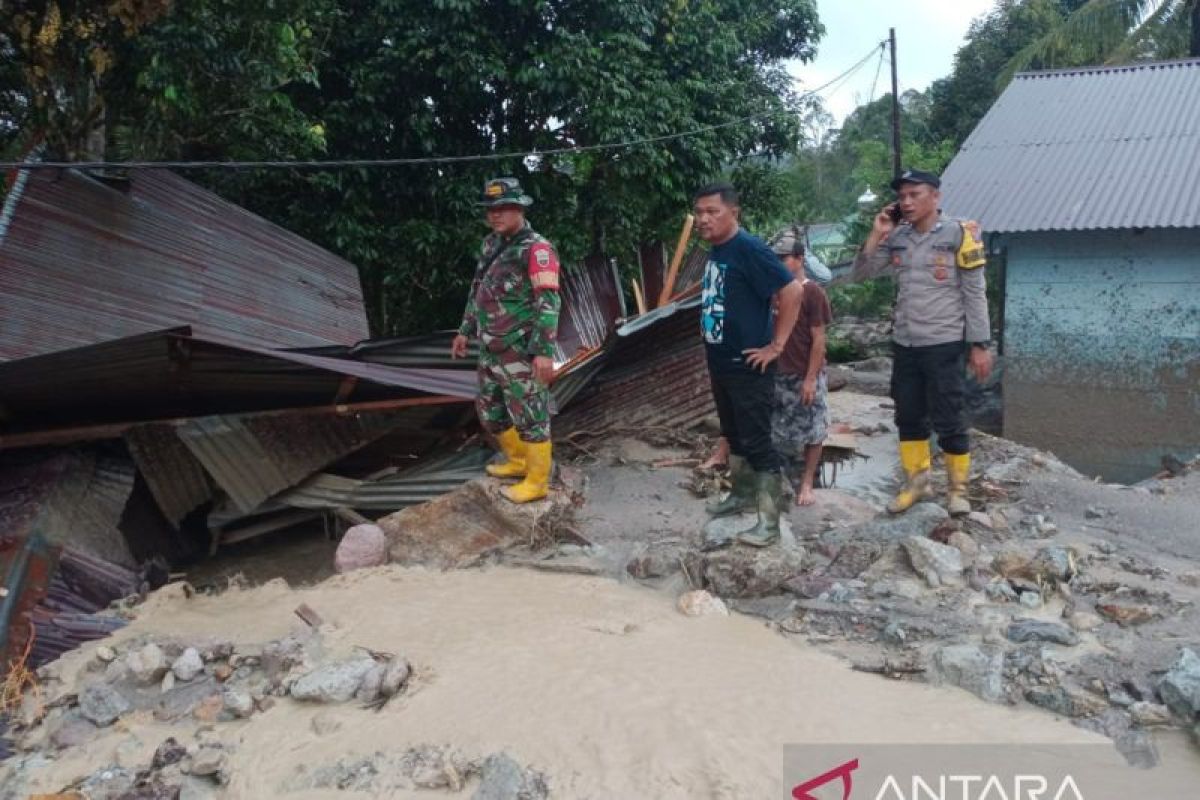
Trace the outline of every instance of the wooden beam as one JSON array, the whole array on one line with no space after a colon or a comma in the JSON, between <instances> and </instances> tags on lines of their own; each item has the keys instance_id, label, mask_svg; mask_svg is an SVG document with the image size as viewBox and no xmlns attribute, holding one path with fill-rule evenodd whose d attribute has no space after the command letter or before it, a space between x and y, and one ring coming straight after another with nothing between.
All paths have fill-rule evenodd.
<instances>
[{"instance_id":1,"label":"wooden beam","mask_svg":"<svg viewBox=\"0 0 1200 800\"><path fill-rule=\"evenodd\" d=\"M644 297L638 282L635 278L631 283L639 315L645 314L647 309Z\"/></svg>"},{"instance_id":2,"label":"wooden beam","mask_svg":"<svg viewBox=\"0 0 1200 800\"><path fill-rule=\"evenodd\" d=\"M675 281L689 242L695 217L690 213L686 215L679 239L662 289L656 307L661 307L669 301L674 290Z\"/></svg>"},{"instance_id":3,"label":"wooden beam","mask_svg":"<svg viewBox=\"0 0 1200 800\"><path fill-rule=\"evenodd\" d=\"M153 419L55 429L14 434L0 434L0 450L119 438L128 430L139 425L155 423L160 424L177 425L199 417ZM421 406L461 403L472 403L471 399L442 395L354 403L267 410L259 412L244 412L241 416L260 418L287 415L312 415L335 414L340 416L363 411L382 411Z\"/></svg>"}]
</instances>

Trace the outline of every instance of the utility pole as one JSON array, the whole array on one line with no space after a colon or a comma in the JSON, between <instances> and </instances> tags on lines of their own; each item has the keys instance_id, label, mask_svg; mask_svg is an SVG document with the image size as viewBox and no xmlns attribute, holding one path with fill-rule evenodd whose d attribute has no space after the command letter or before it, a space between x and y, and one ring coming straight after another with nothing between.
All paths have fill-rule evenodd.
<instances>
[{"instance_id":1,"label":"utility pole","mask_svg":"<svg viewBox=\"0 0 1200 800\"><path fill-rule=\"evenodd\" d=\"M902 171L901 131L900 126L900 109L898 91L898 77L895 28L889 28L889 45L891 60L892 101L892 138L893 160L893 179L898 178Z\"/></svg>"}]
</instances>

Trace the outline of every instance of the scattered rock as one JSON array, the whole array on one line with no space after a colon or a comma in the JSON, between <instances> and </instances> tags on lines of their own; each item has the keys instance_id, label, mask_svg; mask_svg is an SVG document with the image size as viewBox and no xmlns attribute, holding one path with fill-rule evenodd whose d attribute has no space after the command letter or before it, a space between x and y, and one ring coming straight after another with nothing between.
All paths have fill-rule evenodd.
<instances>
[{"instance_id":1,"label":"scattered rock","mask_svg":"<svg viewBox=\"0 0 1200 800\"><path fill-rule=\"evenodd\" d=\"M1096 506L1088 506L1085 510L1085 518L1091 520L1104 518L1110 516L1110 512L1103 508Z\"/></svg>"},{"instance_id":2,"label":"scattered rock","mask_svg":"<svg viewBox=\"0 0 1200 800\"><path fill-rule=\"evenodd\" d=\"M1035 555L1029 566L1031 574L1026 576L1035 581L1054 583L1063 582L1069 582L1077 573L1076 560L1074 551L1067 547L1055 546L1040 549Z\"/></svg>"},{"instance_id":3,"label":"scattered rock","mask_svg":"<svg viewBox=\"0 0 1200 800\"><path fill-rule=\"evenodd\" d=\"M985 586L984 591L988 598L994 602L1005 603L1011 602L1015 603L1020 601L1020 597L1007 580L997 580L989 583Z\"/></svg>"},{"instance_id":4,"label":"scattered rock","mask_svg":"<svg viewBox=\"0 0 1200 800\"><path fill-rule=\"evenodd\" d=\"M228 681L233 675L235 671L233 667L226 663L215 665L212 673L214 678L222 683Z\"/></svg>"},{"instance_id":5,"label":"scattered rock","mask_svg":"<svg viewBox=\"0 0 1200 800\"><path fill-rule=\"evenodd\" d=\"M784 582L782 587L785 591L805 599L815 599L830 589L835 582L833 578L822 575L799 575Z\"/></svg>"},{"instance_id":6,"label":"scattered rock","mask_svg":"<svg viewBox=\"0 0 1200 800\"><path fill-rule=\"evenodd\" d=\"M1186 720L1195 720L1200 713L1200 659L1194 651L1184 647L1178 659L1158 685L1158 691L1166 705L1177 714Z\"/></svg>"},{"instance_id":7,"label":"scattered rock","mask_svg":"<svg viewBox=\"0 0 1200 800\"><path fill-rule=\"evenodd\" d=\"M1066 717L1077 718L1094 716L1108 708L1107 702L1093 694L1060 686L1036 686L1026 690L1025 697L1029 702Z\"/></svg>"},{"instance_id":8,"label":"scattered rock","mask_svg":"<svg viewBox=\"0 0 1200 800\"><path fill-rule=\"evenodd\" d=\"M704 590L694 590L682 594L678 601L678 608L684 615L692 617L715 615L727 616L729 612L724 602L719 598Z\"/></svg>"},{"instance_id":9,"label":"scattered rock","mask_svg":"<svg viewBox=\"0 0 1200 800\"><path fill-rule=\"evenodd\" d=\"M148 643L140 649L129 653L125 659L125 665L136 681L143 685L157 684L168 669L166 657L156 643Z\"/></svg>"},{"instance_id":10,"label":"scattered rock","mask_svg":"<svg viewBox=\"0 0 1200 800\"><path fill-rule=\"evenodd\" d=\"M975 564L979 554L980 549L978 543L969 535L961 531L956 530L951 532L948 538L947 544L952 547L960 551L964 567L969 567Z\"/></svg>"},{"instance_id":11,"label":"scattered rock","mask_svg":"<svg viewBox=\"0 0 1200 800\"><path fill-rule=\"evenodd\" d=\"M336 572L343 573L358 569L379 566L386 563L387 558L385 533L382 528L374 524L359 524L349 528L342 538L336 550L334 563Z\"/></svg>"},{"instance_id":12,"label":"scattered rock","mask_svg":"<svg viewBox=\"0 0 1200 800\"><path fill-rule=\"evenodd\" d=\"M1011 550L1005 550L995 556L992 563L992 569L1004 578L1009 579L1015 577L1027 577L1031 572L1030 565L1032 560L1022 553Z\"/></svg>"},{"instance_id":13,"label":"scattered rock","mask_svg":"<svg viewBox=\"0 0 1200 800\"><path fill-rule=\"evenodd\" d=\"M500 753L489 756L483 763L480 769L480 784L472 796L472 800L544 800L550 795L544 776L524 769L508 755Z\"/></svg>"},{"instance_id":14,"label":"scattered rock","mask_svg":"<svg viewBox=\"0 0 1200 800\"><path fill-rule=\"evenodd\" d=\"M944 646L935 653L932 659L930 677L934 683L947 683L962 688L990 702L1001 702L1004 698L1003 672L1004 658L1002 648L989 645L980 646L969 644Z\"/></svg>"},{"instance_id":15,"label":"scattered rock","mask_svg":"<svg viewBox=\"0 0 1200 800\"><path fill-rule=\"evenodd\" d=\"M902 645L906 643L907 639L907 633L901 624L894 622L890 622L884 628L881 635L885 642L895 645Z\"/></svg>"},{"instance_id":16,"label":"scattered rock","mask_svg":"<svg viewBox=\"0 0 1200 800\"><path fill-rule=\"evenodd\" d=\"M64 715L56 724L50 735L50 742L57 748L62 749L84 745L93 740L99 731L99 727L89 719L83 716L81 712L73 710Z\"/></svg>"},{"instance_id":17,"label":"scattered rock","mask_svg":"<svg viewBox=\"0 0 1200 800\"><path fill-rule=\"evenodd\" d=\"M779 592L786 582L800 573L804 559L804 552L802 548L778 544L770 547L758 548L735 545L724 550L702 554L698 571L708 589L719 597L736 598L760 597Z\"/></svg>"},{"instance_id":18,"label":"scattered rock","mask_svg":"<svg viewBox=\"0 0 1200 800\"><path fill-rule=\"evenodd\" d=\"M178 763L187 755L187 749L172 736L161 743L153 755L151 762L152 769L160 769Z\"/></svg>"},{"instance_id":19,"label":"scattered rock","mask_svg":"<svg viewBox=\"0 0 1200 800\"><path fill-rule=\"evenodd\" d=\"M190 681L203 671L204 663L199 651L192 647L187 647L171 666L171 671L179 681Z\"/></svg>"},{"instance_id":20,"label":"scattered rock","mask_svg":"<svg viewBox=\"0 0 1200 800\"><path fill-rule=\"evenodd\" d=\"M1142 701L1132 703L1128 708L1133 722L1142 727L1166 726L1170 724L1172 720L1171 712L1168 706Z\"/></svg>"},{"instance_id":21,"label":"scattered rock","mask_svg":"<svg viewBox=\"0 0 1200 800\"><path fill-rule=\"evenodd\" d=\"M977 511L972 511L967 516L967 520L980 526L988 530L994 529L995 525L991 516L985 513Z\"/></svg>"},{"instance_id":22,"label":"scattered rock","mask_svg":"<svg viewBox=\"0 0 1200 800\"><path fill-rule=\"evenodd\" d=\"M390 697L399 693L407 682L411 674L411 667L408 661L401 656L395 656L387 664L382 677L380 688L380 693L385 697Z\"/></svg>"},{"instance_id":23,"label":"scattered rock","mask_svg":"<svg viewBox=\"0 0 1200 800\"><path fill-rule=\"evenodd\" d=\"M1066 617L1067 623L1073 630L1080 632L1087 632L1095 629L1103 624L1103 620L1097 615L1087 612L1080 612L1076 611L1071 613Z\"/></svg>"},{"instance_id":24,"label":"scattered rock","mask_svg":"<svg viewBox=\"0 0 1200 800\"><path fill-rule=\"evenodd\" d=\"M1020 601L1021 605L1027 608L1035 610L1041 608L1043 604L1043 599L1040 592L1029 591L1025 591L1020 594Z\"/></svg>"},{"instance_id":25,"label":"scattered rock","mask_svg":"<svg viewBox=\"0 0 1200 800\"><path fill-rule=\"evenodd\" d=\"M237 718L246 718L252 715L255 709L255 703L253 697L247 692L241 690L226 688L223 692L223 708Z\"/></svg>"},{"instance_id":26,"label":"scattered rock","mask_svg":"<svg viewBox=\"0 0 1200 800\"><path fill-rule=\"evenodd\" d=\"M199 721L207 723L215 722L219 717L225 706L222 693L213 693L199 701L192 710L193 717Z\"/></svg>"},{"instance_id":27,"label":"scattered rock","mask_svg":"<svg viewBox=\"0 0 1200 800\"><path fill-rule=\"evenodd\" d=\"M1060 623L1027 619L1019 619L1012 622L1004 633L1009 640L1016 643L1033 642L1049 642L1069 646L1073 646L1079 643L1079 636L1066 625Z\"/></svg>"},{"instance_id":28,"label":"scattered rock","mask_svg":"<svg viewBox=\"0 0 1200 800\"><path fill-rule=\"evenodd\" d=\"M93 683L83 689L78 698L80 712L84 717L99 727L106 727L116 721L119 717L132 709L130 702L113 687L105 683Z\"/></svg>"},{"instance_id":29,"label":"scattered rock","mask_svg":"<svg viewBox=\"0 0 1200 800\"><path fill-rule=\"evenodd\" d=\"M96 649L95 654L98 661L104 664L112 663L116 659L117 655L114 649L108 646L102 645Z\"/></svg>"},{"instance_id":30,"label":"scattered rock","mask_svg":"<svg viewBox=\"0 0 1200 800\"><path fill-rule=\"evenodd\" d=\"M1193 570L1191 571L1184 572L1178 575L1178 580L1185 585L1192 587L1200 587L1200 571Z\"/></svg>"},{"instance_id":31,"label":"scattered rock","mask_svg":"<svg viewBox=\"0 0 1200 800\"><path fill-rule=\"evenodd\" d=\"M1160 615L1160 611L1155 606L1130 604L1106 603L1096 605L1097 612L1103 617L1124 627L1137 626L1153 620Z\"/></svg>"},{"instance_id":32,"label":"scattered rock","mask_svg":"<svg viewBox=\"0 0 1200 800\"><path fill-rule=\"evenodd\" d=\"M914 579L904 578L877 580L868 587L868 594L873 597L892 597L910 600L916 600L928 591L925 586Z\"/></svg>"},{"instance_id":33,"label":"scattered rock","mask_svg":"<svg viewBox=\"0 0 1200 800\"><path fill-rule=\"evenodd\" d=\"M171 692L174 688L176 684L176 678L175 673L171 671L167 671L163 676L160 686L160 692L165 694Z\"/></svg>"},{"instance_id":34,"label":"scattered rock","mask_svg":"<svg viewBox=\"0 0 1200 800\"><path fill-rule=\"evenodd\" d=\"M943 586L963 586L963 561L961 552L957 549L920 536L913 536L903 541L903 546L915 571L925 579L929 586L936 588Z\"/></svg>"},{"instance_id":35,"label":"scattered rock","mask_svg":"<svg viewBox=\"0 0 1200 800\"><path fill-rule=\"evenodd\" d=\"M127 792L133 787L135 776L131 771L113 765L97 771L85 779L79 787L84 797L96 800L114 800Z\"/></svg>"},{"instance_id":36,"label":"scattered rock","mask_svg":"<svg viewBox=\"0 0 1200 800\"><path fill-rule=\"evenodd\" d=\"M201 776L215 775L222 771L226 762L226 754L220 746L202 746L192 755L186 771L192 775Z\"/></svg>"},{"instance_id":37,"label":"scattered rock","mask_svg":"<svg viewBox=\"0 0 1200 800\"><path fill-rule=\"evenodd\" d=\"M291 696L298 700L333 703L346 702L353 698L363 679L377 664L371 657L356 657L344 661L336 662L320 667L302 676L291 685L290 692Z\"/></svg>"}]
</instances>

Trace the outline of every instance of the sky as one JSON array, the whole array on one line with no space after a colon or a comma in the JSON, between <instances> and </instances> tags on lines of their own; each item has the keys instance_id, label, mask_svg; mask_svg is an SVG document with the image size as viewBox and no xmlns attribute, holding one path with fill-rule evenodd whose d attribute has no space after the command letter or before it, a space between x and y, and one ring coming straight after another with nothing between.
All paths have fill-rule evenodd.
<instances>
[{"instance_id":1,"label":"sky","mask_svg":"<svg viewBox=\"0 0 1200 800\"><path fill-rule=\"evenodd\" d=\"M827 32L818 44L817 58L809 64L795 62L790 68L802 90L814 88L832 79L858 61L880 41L887 38L889 26L896 28L899 89L901 94L908 89L925 90L931 82L950 73L955 52L962 45L970 22L990 10L995 0L818 0L818 13ZM839 87L823 93L827 108L839 123L857 106L870 100L878 60L877 56ZM885 56L874 91L875 99L890 91L890 66Z\"/></svg>"}]
</instances>

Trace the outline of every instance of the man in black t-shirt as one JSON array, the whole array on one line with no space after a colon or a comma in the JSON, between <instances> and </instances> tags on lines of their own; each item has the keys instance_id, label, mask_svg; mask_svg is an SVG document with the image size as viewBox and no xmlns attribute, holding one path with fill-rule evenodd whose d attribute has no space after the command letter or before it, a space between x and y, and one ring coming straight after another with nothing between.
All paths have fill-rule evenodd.
<instances>
[{"instance_id":1,"label":"man in black t-shirt","mask_svg":"<svg viewBox=\"0 0 1200 800\"><path fill-rule=\"evenodd\" d=\"M693 206L698 234L711 246L703 282L701 322L713 392L723 435L729 440L732 489L728 497L706 506L709 513L717 517L755 509L759 515L756 526L737 535L739 542L762 547L778 540L782 490L779 457L771 442L771 417L774 392L774 362L782 354L797 318L802 289L776 256L764 243L739 228L739 210L737 192L730 184L713 184L696 191ZM730 544L734 537L707 526L705 532L705 547L714 548ZM772 298L778 293L778 314L772 319Z\"/></svg>"}]
</instances>

